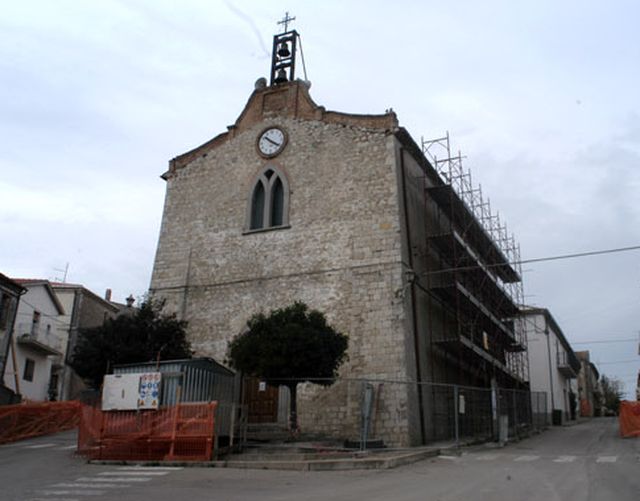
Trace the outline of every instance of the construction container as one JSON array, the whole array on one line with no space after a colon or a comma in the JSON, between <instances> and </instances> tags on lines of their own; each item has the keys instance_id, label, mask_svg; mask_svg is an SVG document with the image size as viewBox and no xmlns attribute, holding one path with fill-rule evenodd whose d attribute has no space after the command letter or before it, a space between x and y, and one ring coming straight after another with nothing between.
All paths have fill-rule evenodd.
<instances>
[{"instance_id":1,"label":"construction container","mask_svg":"<svg viewBox=\"0 0 640 501\"><path fill-rule=\"evenodd\" d=\"M205 402L216 401L229 403L238 401L239 392L235 383L236 378L234 372L210 358L196 358L192 359L175 360L118 365L113 367L113 374L124 374L160 372L162 379L160 391L160 407L170 406L185 402Z\"/></svg>"}]
</instances>

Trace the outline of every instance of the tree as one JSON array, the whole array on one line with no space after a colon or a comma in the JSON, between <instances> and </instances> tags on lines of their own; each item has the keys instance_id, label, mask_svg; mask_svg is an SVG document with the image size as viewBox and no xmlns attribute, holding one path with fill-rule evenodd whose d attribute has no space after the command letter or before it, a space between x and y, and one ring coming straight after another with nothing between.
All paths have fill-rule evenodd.
<instances>
[{"instance_id":1,"label":"tree","mask_svg":"<svg viewBox=\"0 0 640 501\"><path fill-rule=\"evenodd\" d=\"M310 310L307 305L301 302L296 302L289 306L271 311L268 315L261 313L252 316L248 323L248 329L234 338L229 344L228 357L232 367L245 373L262 379L271 385L286 385L290 391L290 429L294 434L298 431L297 410L297 384L307 381L325 386L333 384L339 367L347 358L348 337L336 330L328 324L324 314L316 310Z\"/></svg>"},{"instance_id":2,"label":"tree","mask_svg":"<svg viewBox=\"0 0 640 501\"><path fill-rule=\"evenodd\" d=\"M619 411L620 402L624 395L623 384L619 379L612 377L610 378L605 375L603 375L600 380L600 385L601 385L604 404L606 408L612 411L617 415Z\"/></svg>"},{"instance_id":3,"label":"tree","mask_svg":"<svg viewBox=\"0 0 640 501\"><path fill-rule=\"evenodd\" d=\"M122 315L112 319L107 319L102 326L81 330L72 357L70 364L79 376L84 379L91 388L99 389L104 376L112 365L171 359L191 358L193 353L187 340L185 330L188 322L178 320L174 314L161 314L165 301L156 301L149 299L142 303L141 307L134 311L132 315Z\"/></svg>"}]
</instances>

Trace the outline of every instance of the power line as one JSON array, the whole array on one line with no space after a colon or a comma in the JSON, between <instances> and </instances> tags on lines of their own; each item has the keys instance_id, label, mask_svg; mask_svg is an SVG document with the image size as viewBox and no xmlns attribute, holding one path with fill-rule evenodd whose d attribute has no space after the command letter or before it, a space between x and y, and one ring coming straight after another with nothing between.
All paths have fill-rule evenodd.
<instances>
[{"instance_id":1,"label":"power line","mask_svg":"<svg viewBox=\"0 0 640 501\"><path fill-rule=\"evenodd\" d=\"M623 339L601 340L586 341L578 342L572 342L571 344L575 345L586 344L614 343L635 342L639 342L638 338L629 338L627 339Z\"/></svg>"},{"instance_id":2,"label":"power line","mask_svg":"<svg viewBox=\"0 0 640 501\"><path fill-rule=\"evenodd\" d=\"M593 251L588 251L584 252L560 255L524 260L519 261L519 264L525 264L530 263L574 258L583 257L606 254L623 252L635 250L640 250L640 245L635 246L623 247L617 248Z\"/></svg>"},{"instance_id":3,"label":"power line","mask_svg":"<svg viewBox=\"0 0 640 501\"><path fill-rule=\"evenodd\" d=\"M440 270L428 271L419 274L421 275L430 275L456 271L474 270L480 268L491 268L502 267L506 265L518 265L541 262L569 259L624 252L640 250L640 245L634 245L636 246L621 247L609 249L557 255L522 260L510 262L506 262L458 267L453 267Z\"/></svg>"},{"instance_id":4,"label":"power line","mask_svg":"<svg viewBox=\"0 0 640 501\"><path fill-rule=\"evenodd\" d=\"M640 363L640 360L636 360L622 360L618 361L602 362L596 362L596 365L603 365L614 364L633 363Z\"/></svg>"},{"instance_id":5,"label":"power line","mask_svg":"<svg viewBox=\"0 0 640 501\"><path fill-rule=\"evenodd\" d=\"M62 325L63 327L67 327L67 329L70 325L69 323L61 320L55 316L46 313L40 312L40 315L47 318L50 318L52 321ZM23 303L33 308L35 312L36 311L39 311L37 307L22 298L21 298L19 303ZM26 315L31 316L29 313L21 313L21 315L26 316Z\"/></svg>"}]
</instances>

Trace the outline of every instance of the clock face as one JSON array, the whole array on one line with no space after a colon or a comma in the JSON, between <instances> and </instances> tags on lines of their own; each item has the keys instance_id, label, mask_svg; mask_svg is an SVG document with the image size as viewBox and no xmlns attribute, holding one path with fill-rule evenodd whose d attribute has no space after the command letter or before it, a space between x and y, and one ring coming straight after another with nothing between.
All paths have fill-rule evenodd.
<instances>
[{"instance_id":1,"label":"clock face","mask_svg":"<svg viewBox=\"0 0 640 501\"><path fill-rule=\"evenodd\" d=\"M258 142L258 150L263 156L270 157L276 156L278 154L283 150L286 143L286 136L283 130L277 127L267 128L259 137Z\"/></svg>"}]
</instances>

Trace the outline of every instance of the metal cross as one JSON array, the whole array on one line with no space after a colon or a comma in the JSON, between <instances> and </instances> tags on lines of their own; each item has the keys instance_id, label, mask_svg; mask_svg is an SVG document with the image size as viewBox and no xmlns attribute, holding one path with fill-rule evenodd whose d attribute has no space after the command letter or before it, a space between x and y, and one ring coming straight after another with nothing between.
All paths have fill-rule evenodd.
<instances>
[{"instance_id":1,"label":"metal cross","mask_svg":"<svg viewBox=\"0 0 640 501\"><path fill-rule=\"evenodd\" d=\"M286 11L285 15L284 19L283 19L276 24L283 24L284 26L284 32L286 33L288 30L288 23L296 19L295 17L289 17L289 13L287 12Z\"/></svg>"}]
</instances>

